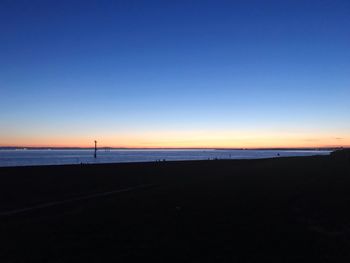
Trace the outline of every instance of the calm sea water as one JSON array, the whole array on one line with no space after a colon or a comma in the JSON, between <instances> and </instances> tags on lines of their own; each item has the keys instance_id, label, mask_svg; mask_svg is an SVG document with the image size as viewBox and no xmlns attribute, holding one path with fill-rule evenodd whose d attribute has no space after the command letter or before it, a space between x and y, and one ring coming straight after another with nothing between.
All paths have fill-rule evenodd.
<instances>
[{"instance_id":1,"label":"calm sea water","mask_svg":"<svg viewBox=\"0 0 350 263\"><path fill-rule=\"evenodd\" d=\"M99 150L97 160L93 156L93 150L0 150L0 166L19 166L42 165L56 165L69 164L92 163L111 163L134 162L150 162L160 160L174 161L177 160L193 160L222 159L253 159L277 157L323 155L328 155L330 151L293 150L284 150L280 151L272 150Z\"/></svg>"}]
</instances>

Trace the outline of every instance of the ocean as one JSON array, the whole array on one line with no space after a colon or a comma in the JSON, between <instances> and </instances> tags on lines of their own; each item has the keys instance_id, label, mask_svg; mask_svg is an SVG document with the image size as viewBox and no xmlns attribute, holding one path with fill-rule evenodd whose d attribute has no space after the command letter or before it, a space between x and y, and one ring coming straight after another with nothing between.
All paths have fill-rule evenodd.
<instances>
[{"instance_id":1,"label":"ocean","mask_svg":"<svg viewBox=\"0 0 350 263\"><path fill-rule=\"evenodd\" d=\"M230 159L253 159L281 157L301 156L324 155L328 155L331 151L323 150L222 150L204 149L184 150L162 149L142 150L124 149L120 150L114 149L109 150L99 149L97 153L97 159L94 158L94 150L90 149L68 150L35 150L0 150L0 167L17 166L50 165L79 164L84 163L115 163L138 162L170 161L187 160Z\"/></svg>"}]
</instances>

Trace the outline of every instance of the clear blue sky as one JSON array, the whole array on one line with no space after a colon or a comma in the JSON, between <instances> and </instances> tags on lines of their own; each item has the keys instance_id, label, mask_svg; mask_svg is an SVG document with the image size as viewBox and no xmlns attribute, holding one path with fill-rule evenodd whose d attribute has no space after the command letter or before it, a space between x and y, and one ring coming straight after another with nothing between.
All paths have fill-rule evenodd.
<instances>
[{"instance_id":1,"label":"clear blue sky","mask_svg":"<svg viewBox=\"0 0 350 263\"><path fill-rule=\"evenodd\" d=\"M139 147L173 146L196 147L312 146L350 145L350 1L189 1L15 1L5 0L0 2L0 145L58 145L87 146L95 138L105 145Z\"/></svg>"}]
</instances>

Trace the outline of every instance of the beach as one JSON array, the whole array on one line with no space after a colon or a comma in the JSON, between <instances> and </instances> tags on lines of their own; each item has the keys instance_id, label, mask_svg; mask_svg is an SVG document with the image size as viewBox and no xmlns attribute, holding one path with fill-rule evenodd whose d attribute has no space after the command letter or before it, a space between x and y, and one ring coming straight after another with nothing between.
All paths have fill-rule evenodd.
<instances>
[{"instance_id":1,"label":"beach","mask_svg":"<svg viewBox=\"0 0 350 263\"><path fill-rule=\"evenodd\" d=\"M312 156L308 157L293 157L250 160L229 160L185 161L112 164L86 164L53 166L7 167L0 168L0 262L118 262L142 261L161 262L350 262L350 163L348 159L331 156Z\"/></svg>"}]
</instances>

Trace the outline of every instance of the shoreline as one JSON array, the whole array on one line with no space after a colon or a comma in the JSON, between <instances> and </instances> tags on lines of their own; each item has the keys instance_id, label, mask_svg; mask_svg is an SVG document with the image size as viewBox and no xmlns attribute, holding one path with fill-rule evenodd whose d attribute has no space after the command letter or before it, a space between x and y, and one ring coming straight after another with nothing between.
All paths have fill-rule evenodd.
<instances>
[{"instance_id":1,"label":"shoreline","mask_svg":"<svg viewBox=\"0 0 350 263\"><path fill-rule=\"evenodd\" d=\"M274 150L227 150L229 151L209 150L204 151L192 150L196 154L192 154L190 150L172 150L164 151L165 153L161 150L149 151L149 154L136 150L137 154L133 156L126 154L135 150L121 150L119 151L124 152L116 155L107 150L107 152L101 151L96 160L90 156L78 155L67 157L62 154L66 151L89 151L87 150L53 150L53 152L46 150L29 150L37 153L30 155L24 155L27 151L18 150L18 156L11 154L1 156L5 159L0 160L0 167L15 167L38 166L65 165L109 164L126 163L160 162L165 161L169 162L178 161L195 161L218 160L250 160L274 158L300 157L311 156L329 156L333 151L319 150L286 150L282 151ZM182 152L187 152L190 154L176 153L175 155L170 153L179 151ZM52 152L46 156L42 151ZM8 152L10 151L17 152L17 150L2 150ZM159 154L152 154L152 152L159 152ZM252 152L252 154L244 154L247 152ZM42 157L44 161L40 161Z\"/></svg>"}]
</instances>

